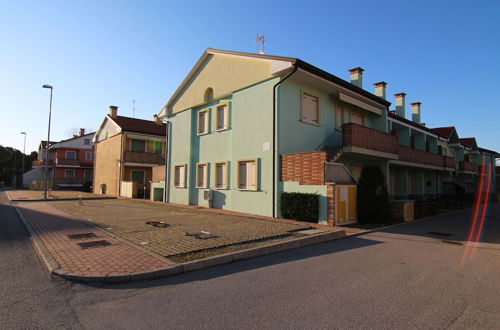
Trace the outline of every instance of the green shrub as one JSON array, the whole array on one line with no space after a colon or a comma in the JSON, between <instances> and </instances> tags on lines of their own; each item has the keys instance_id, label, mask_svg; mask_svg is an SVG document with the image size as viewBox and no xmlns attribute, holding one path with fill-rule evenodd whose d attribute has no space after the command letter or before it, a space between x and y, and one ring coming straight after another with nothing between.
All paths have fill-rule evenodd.
<instances>
[{"instance_id":1,"label":"green shrub","mask_svg":"<svg viewBox=\"0 0 500 330\"><path fill-rule=\"evenodd\" d=\"M357 205L358 209L358 218L359 222L370 223L392 223L392 217L389 198L385 183L385 177L379 167L375 166L367 166L362 169L361 177L358 184L358 201Z\"/></svg>"},{"instance_id":2,"label":"green shrub","mask_svg":"<svg viewBox=\"0 0 500 330\"><path fill-rule=\"evenodd\" d=\"M283 218L290 219L305 221L310 222L318 222L319 212L319 197L317 194L292 192L290 193L284 191L281 195L281 215Z\"/></svg>"}]
</instances>

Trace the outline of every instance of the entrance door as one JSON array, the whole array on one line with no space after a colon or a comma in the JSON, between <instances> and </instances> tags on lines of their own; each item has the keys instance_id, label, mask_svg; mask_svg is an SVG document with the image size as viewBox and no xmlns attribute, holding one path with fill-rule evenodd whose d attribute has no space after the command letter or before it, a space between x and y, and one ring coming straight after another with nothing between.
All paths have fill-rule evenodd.
<instances>
[{"instance_id":1,"label":"entrance door","mask_svg":"<svg viewBox=\"0 0 500 330\"><path fill-rule=\"evenodd\" d=\"M335 202L336 200L335 209L336 209L335 216L335 225L343 225L357 222L357 185L335 185Z\"/></svg>"}]
</instances>

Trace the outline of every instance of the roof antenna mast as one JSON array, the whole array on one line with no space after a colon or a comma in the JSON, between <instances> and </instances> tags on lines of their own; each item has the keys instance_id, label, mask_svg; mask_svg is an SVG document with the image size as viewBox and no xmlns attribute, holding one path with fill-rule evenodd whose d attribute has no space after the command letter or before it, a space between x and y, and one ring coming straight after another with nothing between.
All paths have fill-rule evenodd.
<instances>
[{"instance_id":1,"label":"roof antenna mast","mask_svg":"<svg viewBox=\"0 0 500 330\"><path fill-rule=\"evenodd\" d=\"M260 54L264 54L264 47L265 39L264 35L257 34L256 40L255 43L257 45L258 53Z\"/></svg>"},{"instance_id":2,"label":"roof antenna mast","mask_svg":"<svg viewBox=\"0 0 500 330\"><path fill-rule=\"evenodd\" d=\"M133 100L133 109L132 107L133 116L131 117L135 118L135 100Z\"/></svg>"}]
</instances>

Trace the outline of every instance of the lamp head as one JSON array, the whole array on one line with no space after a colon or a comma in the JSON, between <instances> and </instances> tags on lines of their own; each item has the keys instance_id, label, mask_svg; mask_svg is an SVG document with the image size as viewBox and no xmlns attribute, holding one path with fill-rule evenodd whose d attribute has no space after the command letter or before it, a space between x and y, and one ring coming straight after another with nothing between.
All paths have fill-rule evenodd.
<instances>
[{"instance_id":1,"label":"lamp head","mask_svg":"<svg viewBox=\"0 0 500 330\"><path fill-rule=\"evenodd\" d=\"M43 88L47 88L52 89L53 87L51 85L45 84L41 87Z\"/></svg>"},{"instance_id":2,"label":"lamp head","mask_svg":"<svg viewBox=\"0 0 500 330\"><path fill-rule=\"evenodd\" d=\"M26 132L20 132L20 134L26 135Z\"/></svg>"}]
</instances>

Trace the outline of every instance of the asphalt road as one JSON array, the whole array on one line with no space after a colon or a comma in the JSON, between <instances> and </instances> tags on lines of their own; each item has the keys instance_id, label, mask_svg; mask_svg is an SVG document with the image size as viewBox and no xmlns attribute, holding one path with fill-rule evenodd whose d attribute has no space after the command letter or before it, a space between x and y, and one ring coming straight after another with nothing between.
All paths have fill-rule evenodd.
<instances>
[{"instance_id":1,"label":"asphalt road","mask_svg":"<svg viewBox=\"0 0 500 330\"><path fill-rule=\"evenodd\" d=\"M466 237L470 214L468 211L363 235L207 269L158 280L116 285L90 285L76 284L48 277L37 258L23 228L12 209L6 205L4 194L0 192L0 289L2 293L0 308L0 328L64 328L193 329L273 329L360 328L401 329L414 328L437 329L451 328L460 329L500 328L500 206L494 204L487 215L481 247L477 248L473 257L461 262L465 247L455 243ZM431 235L429 231L452 234L448 236Z\"/></svg>"}]
</instances>

